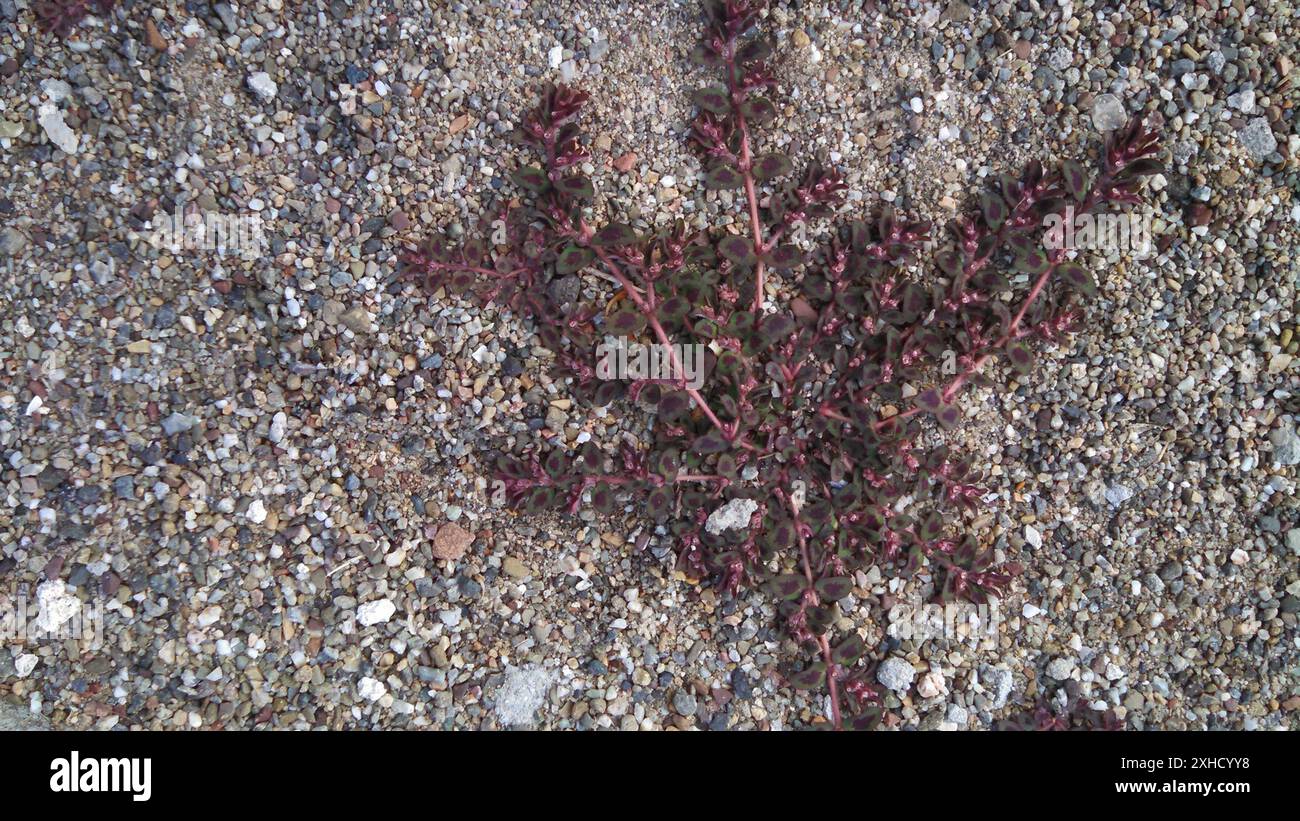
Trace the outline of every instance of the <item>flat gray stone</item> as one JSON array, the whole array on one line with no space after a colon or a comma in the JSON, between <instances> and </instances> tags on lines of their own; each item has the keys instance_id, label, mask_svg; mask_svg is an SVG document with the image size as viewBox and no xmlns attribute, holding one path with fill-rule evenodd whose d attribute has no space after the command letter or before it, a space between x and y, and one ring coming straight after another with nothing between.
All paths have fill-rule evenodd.
<instances>
[{"instance_id":1,"label":"flat gray stone","mask_svg":"<svg viewBox=\"0 0 1300 821\"><path fill-rule=\"evenodd\" d=\"M877 671L877 678L879 682L894 692L902 694L907 692L915 676L915 671L911 664L904 659L897 657L890 657L881 664Z\"/></svg>"},{"instance_id":2,"label":"flat gray stone","mask_svg":"<svg viewBox=\"0 0 1300 821\"><path fill-rule=\"evenodd\" d=\"M1099 131L1106 132L1115 130L1121 127L1126 123L1128 116L1122 101L1113 94L1100 94L1093 103L1092 116L1094 126Z\"/></svg>"},{"instance_id":3,"label":"flat gray stone","mask_svg":"<svg viewBox=\"0 0 1300 821\"><path fill-rule=\"evenodd\" d=\"M531 725L535 719L535 713L545 702L549 691L554 682L554 673L535 665L522 668L508 667L505 672L503 682L497 690L494 709L502 725L511 726Z\"/></svg>"},{"instance_id":4,"label":"flat gray stone","mask_svg":"<svg viewBox=\"0 0 1300 821\"><path fill-rule=\"evenodd\" d=\"M1255 159L1261 161L1276 152L1278 144L1268 120L1263 117L1258 117L1249 121L1238 133L1238 137L1246 151Z\"/></svg>"}]
</instances>

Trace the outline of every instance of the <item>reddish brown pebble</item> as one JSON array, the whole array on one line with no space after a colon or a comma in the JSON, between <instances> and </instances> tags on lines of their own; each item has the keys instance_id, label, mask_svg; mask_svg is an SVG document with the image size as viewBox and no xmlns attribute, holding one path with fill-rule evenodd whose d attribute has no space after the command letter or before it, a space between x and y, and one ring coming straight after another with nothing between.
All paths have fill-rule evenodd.
<instances>
[{"instance_id":1,"label":"reddish brown pebble","mask_svg":"<svg viewBox=\"0 0 1300 821\"><path fill-rule=\"evenodd\" d=\"M621 173L627 173L635 164L637 160L637 155L633 152L627 152L616 159L613 163L614 167Z\"/></svg>"},{"instance_id":2,"label":"reddish brown pebble","mask_svg":"<svg viewBox=\"0 0 1300 821\"><path fill-rule=\"evenodd\" d=\"M448 522L441 526L433 540L431 551L434 557L441 560L456 560L462 557L474 540L474 536L454 522Z\"/></svg>"},{"instance_id":3,"label":"reddish brown pebble","mask_svg":"<svg viewBox=\"0 0 1300 821\"><path fill-rule=\"evenodd\" d=\"M163 37L156 26L151 19L146 18L145 25L146 40L153 49L160 51L165 51L169 45Z\"/></svg>"}]
</instances>

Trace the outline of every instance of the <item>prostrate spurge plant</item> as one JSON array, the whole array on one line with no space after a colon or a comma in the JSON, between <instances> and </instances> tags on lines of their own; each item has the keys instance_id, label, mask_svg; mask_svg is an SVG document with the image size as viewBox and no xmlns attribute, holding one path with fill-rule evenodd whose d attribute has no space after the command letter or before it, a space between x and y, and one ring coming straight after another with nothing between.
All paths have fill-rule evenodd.
<instances>
[{"instance_id":1,"label":"prostrate spurge plant","mask_svg":"<svg viewBox=\"0 0 1300 821\"><path fill-rule=\"evenodd\" d=\"M764 3L757 0L706 1L706 32L691 57L722 77L694 94L697 112L691 133L707 188L743 191L743 232L696 233L680 224L647 232L622 223L593 221L593 183L577 168L588 156L575 118L588 96L567 87L549 87L519 131L541 160L514 173L527 205L506 210L502 246L436 237L405 255L406 269L432 292L442 287L528 316L574 389L596 406L622 400L657 406L652 440L639 449L624 444L612 459L590 441L574 454L560 449L502 461L499 474L511 502L529 511L590 506L607 514L632 501L669 529L684 573L714 580L727 592L762 582L776 596L783 626L814 658L788 680L799 688L829 688L833 727L872 728L883 714L861 635L832 636L838 602L854 591L853 572L873 564L906 576L928 566L938 599L982 602L1003 590L1019 567L995 565L992 550L964 532L963 520L982 503L975 470L935 441L965 416L954 403L965 385L992 385L983 372L997 359L1022 373L1032 368L1034 343L1058 341L1081 315L1076 302L1095 293L1093 277L1063 251L1043 248L1042 227L1048 214L1096 212L1139 201L1140 178L1158 171L1156 140L1135 121L1109 139L1096 177L1072 161L1049 173L1037 162L980 195L977 213L954 222L946 247L925 267L916 256L929 239L929 227L883 210L834 228L823 248L806 255L790 239L797 225L834 217L845 187L838 173L815 162L796 174L791 159L756 142L755 129L776 116L770 40L754 31ZM609 335L650 343L707 345L704 385L691 389L679 357L670 354L671 378L607 381L597 379L595 347ZM564 301L547 283L586 270L618 286L606 305ZM726 528L712 514L723 506L748 517L747 526ZM955 357L956 367L942 377L941 361ZM774 302L786 289L795 294L785 306Z\"/></svg>"}]
</instances>

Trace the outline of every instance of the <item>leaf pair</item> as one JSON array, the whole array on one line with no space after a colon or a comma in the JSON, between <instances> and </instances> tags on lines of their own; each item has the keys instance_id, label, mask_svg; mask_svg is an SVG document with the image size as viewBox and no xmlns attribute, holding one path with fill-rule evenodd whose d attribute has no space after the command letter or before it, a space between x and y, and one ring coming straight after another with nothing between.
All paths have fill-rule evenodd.
<instances>
[{"instance_id":1,"label":"leaf pair","mask_svg":"<svg viewBox=\"0 0 1300 821\"><path fill-rule=\"evenodd\" d=\"M954 428L961 420L960 411L954 406L946 402L938 390L933 388L920 392L914 400L914 404L923 411L933 414L938 422L946 429Z\"/></svg>"}]
</instances>

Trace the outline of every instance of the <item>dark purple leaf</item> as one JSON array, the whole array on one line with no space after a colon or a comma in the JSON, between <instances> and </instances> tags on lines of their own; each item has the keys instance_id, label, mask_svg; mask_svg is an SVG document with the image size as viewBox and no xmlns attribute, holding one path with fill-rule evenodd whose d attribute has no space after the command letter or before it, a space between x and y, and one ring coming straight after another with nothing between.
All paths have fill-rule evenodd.
<instances>
[{"instance_id":1,"label":"dark purple leaf","mask_svg":"<svg viewBox=\"0 0 1300 821\"><path fill-rule=\"evenodd\" d=\"M719 164L710 169L703 177L706 188L714 190L729 190L741 187L744 183L744 179L740 172L727 165Z\"/></svg>"},{"instance_id":2,"label":"dark purple leaf","mask_svg":"<svg viewBox=\"0 0 1300 821\"><path fill-rule=\"evenodd\" d=\"M752 240L747 237L733 235L720 240L718 244L718 251L739 267L748 267L754 265L757 261Z\"/></svg>"},{"instance_id":3,"label":"dark purple leaf","mask_svg":"<svg viewBox=\"0 0 1300 821\"><path fill-rule=\"evenodd\" d=\"M763 97L749 97L741 106L741 111L747 120L754 123L763 123L771 120L776 114L776 109L771 101Z\"/></svg>"},{"instance_id":4,"label":"dark purple leaf","mask_svg":"<svg viewBox=\"0 0 1300 821\"><path fill-rule=\"evenodd\" d=\"M766 259L768 265L777 270L789 270L803 263L803 254L795 245L786 244L775 247L767 254Z\"/></svg>"},{"instance_id":5,"label":"dark purple leaf","mask_svg":"<svg viewBox=\"0 0 1300 821\"><path fill-rule=\"evenodd\" d=\"M1023 340L1015 340L1007 344L1006 351L1009 361L1016 371L1023 374L1028 373L1033 369L1034 357L1028 345Z\"/></svg>"},{"instance_id":6,"label":"dark purple leaf","mask_svg":"<svg viewBox=\"0 0 1300 821\"><path fill-rule=\"evenodd\" d=\"M848 577L842 576L838 577L827 577L816 580L815 589L822 601L837 601L849 595L853 589L853 581Z\"/></svg>"},{"instance_id":7,"label":"dark purple leaf","mask_svg":"<svg viewBox=\"0 0 1300 821\"><path fill-rule=\"evenodd\" d=\"M699 107L717 115L724 115L730 112L731 107L729 93L723 86L711 86L696 91L693 96L693 100Z\"/></svg>"},{"instance_id":8,"label":"dark purple leaf","mask_svg":"<svg viewBox=\"0 0 1300 821\"><path fill-rule=\"evenodd\" d=\"M637 239L635 231L629 226L618 223L611 223L597 231L591 238L591 244L600 247L608 247L630 245L635 243Z\"/></svg>"},{"instance_id":9,"label":"dark purple leaf","mask_svg":"<svg viewBox=\"0 0 1300 821\"><path fill-rule=\"evenodd\" d=\"M516 170L513 175L514 181L523 188L534 193L541 193L549 187L550 181L546 173L541 169L535 166L525 166Z\"/></svg>"},{"instance_id":10,"label":"dark purple leaf","mask_svg":"<svg viewBox=\"0 0 1300 821\"><path fill-rule=\"evenodd\" d=\"M759 157L754 163L752 168L755 179L761 182L766 182L778 177L788 174L792 171L793 167L789 159L784 154L774 153L769 153Z\"/></svg>"},{"instance_id":11,"label":"dark purple leaf","mask_svg":"<svg viewBox=\"0 0 1300 821\"><path fill-rule=\"evenodd\" d=\"M772 582L771 587L774 595L783 600L792 601L799 599L807 588L807 581L804 575L798 574L787 574L776 577Z\"/></svg>"},{"instance_id":12,"label":"dark purple leaf","mask_svg":"<svg viewBox=\"0 0 1300 821\"><path fill-rule=\"evenodd\" d=\"M820 687L825 683L827 669L824 662L815 662L805 669L790 677L789 682L795 689L815 689Z\"/></svg>"},{"instance_id":13,"label":"dark purple leaf","mask_svg":"<svg viewBox=\"0 0 1300 821\"><path fill-rule=\"evenodd\" d=\"M556 272L562 275L571 274L588 266L595 260L595 253L590 249L569 244L560 254L557 259Z\"/></svg>"}]
</instances>

